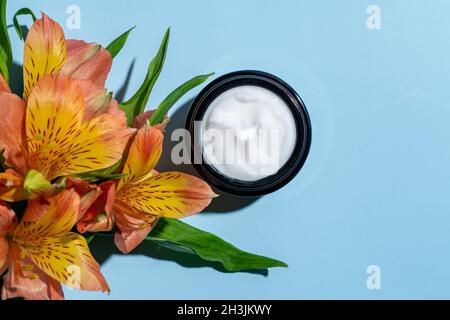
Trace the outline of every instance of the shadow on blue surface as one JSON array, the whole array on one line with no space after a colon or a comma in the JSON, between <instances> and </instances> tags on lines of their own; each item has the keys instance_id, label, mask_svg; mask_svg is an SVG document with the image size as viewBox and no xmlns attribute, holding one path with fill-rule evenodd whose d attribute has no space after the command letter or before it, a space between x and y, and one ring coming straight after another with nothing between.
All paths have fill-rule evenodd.
<instances>
[{"instance_id":1,"label":"shadow on blue surface","mask_svg":"<svg viewBox=\"0 0 450 320\"><path fill-rule=\"evenodd\" d=\"M23 89L23 72L22 65L16 64L18 63L13 63L10 70L10 83L9 85L12 92L16 94L20 97L22 97Z\"/></svg>"},{"instance_id":2,"label":"shadow on blue surface","mask_svg":"<svg viewBox=\"0 0 450 320\"><path fill-rule=\"evenodd\" d=\"M133 59L128 69L124 82L120 88L117 91L115 95L115 99L121 103L122 102L123 102L125 96L128 90L129 84L134 68L136 60L137 59Z\"/></svg>"}]
</instances>

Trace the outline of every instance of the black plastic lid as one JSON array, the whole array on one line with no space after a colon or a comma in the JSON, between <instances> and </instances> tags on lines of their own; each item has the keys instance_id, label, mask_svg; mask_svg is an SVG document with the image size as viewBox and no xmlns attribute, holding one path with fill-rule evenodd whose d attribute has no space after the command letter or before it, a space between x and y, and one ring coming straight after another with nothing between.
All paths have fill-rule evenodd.
<instances>
[{"instance_id":1,"label":"black plastic lid","mask_svg":"<svg viewBox=\"0 0 450 320\"><path fill-rule=\"evenodd\" d=\"M311 141L311 125L307 110L299 95L286 82L271 74L262 71L246 70L229 73L214 80L202 90L191 105L186 122L186 128L191 134L191 159L195 168L206 181L221 191L237 196L256 197L276 191L292 180L300 170L305 162L309 152ZM202 121L206 111L212 102L222 93L233 88L247 85L263 87L277 94L289 107L296 123L297 135L296 145L292 154L288 160L277 173L256 181L243 181L230 178L222 174L205 161L201 149L200 136L198 130L194 130L196 121ZM195 153L201 154L202 164L195 164L194 158Z\"/></svg>"}]
</instances>

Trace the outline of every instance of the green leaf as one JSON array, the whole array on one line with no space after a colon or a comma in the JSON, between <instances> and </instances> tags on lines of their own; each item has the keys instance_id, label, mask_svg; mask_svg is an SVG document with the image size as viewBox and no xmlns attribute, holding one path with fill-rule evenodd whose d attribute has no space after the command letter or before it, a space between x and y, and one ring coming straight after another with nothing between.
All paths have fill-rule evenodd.
<instances>
[{"instance_id":1,"label":"green leaf","mask_svg":"<svg viewBox=\"0 0 450 320\"><path fill-rule=\"evenodd\" d=\"M83 235L85 237L86 241L88 244L95 238L96 234L97 233L93 233L87 232L87 233Z\"/></svg>"},{"instance_id":2,"label":"green leaf","mask_svg":"<svg viewBox=\"0 0 450 320\"><path fill-rule=\"evenodd\" d=\"M177 88L166 97L158 107L152 115L149 120L150 125L155 125L161 123L163 120L165 115L172 106L185 94L192 89L206 81L210 76L214 75L214 73L209 73L211 74L201 75L197 76L187 81Z\"/></svg>"},{"instance_id":3,"label":"green leaf","mask_svg":"<svg viewBox=\"0 0 450 320\"><path fill-rule=\"evenodd\" d=\"M103 172L101 171L92 171L94 172L83 173L85 174L80 174L79 177L84 180L91 182L96 182L100 180L115 180L127 176L127 174Z\"/></svg>"},{"instance_id":4,"label":"green leaf","mask_svg":"<svg viewBox=\"0 0 450 320\"><path fill-rule=\"evenodd\" d=\"M28 8L20 8L15 14L13 18L13 21L14 27L20 39L23 40L24 38L21 26L18 21L18 16L27 15L31 15L31 16L34 22L36 19L36 17L32 10Z\"/></svg>"},{"instance_id":5,"label":"green leaf","mask_svg":"<svg viewBox=\"0 0 450 320\"><path fill-rule=\"evenodd\" d=\"M150 62L145 80L138 90L130 99L126 101L121 104L121 109L126 113L128 125L131 125L135 117L140 113L144 111L149 98L151 92L160 74L163 67L167 51L167 48L170 35L170 27L166 32L163 38L162 42L158 51L154 58Z\"/></svg>"},{"instance_id":6,"label":"green leaf","mask_svg":"<svg viewBox=\"0 0 450 320\"><path fill-rule=\"evenodd\" d=\"M185 253L196 255L195 251L187 247L182 246L174 244L170 242L166 241L152 241L154 242L161 246L176 252Z\"/></svg>"},{"instance_id":7,"label":"green leaf","mask_svg":"<svg viewBox=\"0 0 450 320\"><path fill-rule=\"evenodd\" d=\"M0 71L6 81L9 82L9 71L11 67L12 63L12 52L11 45L6 23L6 8L7 0L0 0Z\"/></svg>"},{"instance_id":8,"label":"green leaf","mask_svg":"<svg viewBox=\"0 0 450 320\"><path fill-rule=\"evenodd\" d=\"M106 48L107 52L108 50L112 57L113 59L121 50L125 44L131 31L136 27L134 26L122 34L110 43Z\"/></svg>"},{"instance_id":9,"label":"green leaf","mask_svg":"<svg viewBox=\"0 0 450 320\"><path fill-rule=\"evenodd\" d=\"M239 249L215 235L198 229L180 221L175 219L162 218L147 237L146 240L151 240L171 249L177 248L183 252L194 253L203 259L209 261L220 262L226 270L234 272L248 270L265 269L273 267L287 267L286 263L274 259L257 255L243 251Z\"/></svg>"}]
</instances>

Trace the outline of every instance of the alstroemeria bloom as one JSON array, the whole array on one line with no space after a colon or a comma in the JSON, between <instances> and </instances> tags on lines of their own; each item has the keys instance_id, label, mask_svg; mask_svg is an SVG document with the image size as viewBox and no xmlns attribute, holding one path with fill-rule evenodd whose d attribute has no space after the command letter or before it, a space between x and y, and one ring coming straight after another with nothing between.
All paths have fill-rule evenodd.
<instances>
[{"instance_id":1,"label":"alstroemeria bloom","mask_svg":"<svg viewBox=\"0 0 450 320\"><path fill-rule=\"evenodd\" d=\"M86 103L85 97L78 81L63 75L47 75L39 81L32 91L28 99L26 108L24 102L15 95L5 92L0 92L0 112L6 116L0 118L0 125L3 129L0 133L0 148L4 150L3 155L6 161L12 168L5 172L0 174L0 179L3 183L0 188L0 199L8 201L20 200L27 196L26 189L21 188L20 176L29 176L34 185L29 189L39 189L42 184L45 190L46 182L62 176L69 176L109 167L121 159L125 148L134 130L125 126L125 118L118 108L108 107L107 112L96 115L90 104Z\"/></svg>"},{"instance_id":2,"label":"alstroemeria bloom","mask_svg":"<svg viewBox=\"0 0 450 320\"><path fill-rule=\"evenodd\" d=\"M77 221L80 214L80 196L73 190L65 190L47 199L40 198L31 201L19 225L15 213L4 203L0 203L0 274L9 269L5 277L2 292L2 299L21 297L27 299L63 299L61 284L76 289L109 292L109 288L103 276L100 272L99 266L92 256L85 240L81 235L70 231Z\"/></svg>"},{"instance_id":3,"label":"alstroemeria bloom","mask_svg":"<svg viewBox=\"0 0 450 320\"><path fill-rule=\"evenodd\" d=\"M112 58L108 51L97 44L93 43L89 43L79 40L66 40L64 33L60 25L43 13L42 18L35 21L29 31L25 42L23 71L24 85L24 100L27 100L33 88L39 81L45 75L57 73L65 75L75 79L91 81L93 85L103 88L112 64Z\"/></svg>"},{"instance_id":4,"label":"alstroemeria bloom","mask_svg":"<svg viewBox=\"0 0 450 320\"><path fill-rule=\"evenodd\" d=\"M134 130L126 127L126 118L118 104L103 87L112 62L110 54L97 44L90 44L77 40L65 40L62 28L54 21L43 14L43 18L38 20L32 25L25 42L24 59L24 100L11 93L4 79L0 77L0 111L2 115L0 119L0 150L9 169L0 175L0 199L7 201L16 201L34 196L34 191L39 192L46 189L52 179L62 176L71 176L90 171L106 168L120 160L128 141ZM24 178L28 178L28 184L24 186Z\"/></svg>"},{"instance_id":5,"label":"alstroemeria bloom","mask_svg":"<svg viewBox=\"0 0 450 320\"><path fill-rule=\"evenodd\" d=\"M95 203L78 224L77 227L80 232L93 231L109 231L115 223L118 229L115 235L115 242L117 246L123 253L127 253L134 249L149 233L160 217L173 218L183 218L200 212L207 206L215 195L207 183L196 177L178 172L169 172L159 173L154 169L161 156L163 139L163 134L160 128L144 125L137 133L130 147L127 159L122 170L126 175L120 179L117 185L110 182L102 185L104 192L99 202Z\"/></svg>"}]
</instances>

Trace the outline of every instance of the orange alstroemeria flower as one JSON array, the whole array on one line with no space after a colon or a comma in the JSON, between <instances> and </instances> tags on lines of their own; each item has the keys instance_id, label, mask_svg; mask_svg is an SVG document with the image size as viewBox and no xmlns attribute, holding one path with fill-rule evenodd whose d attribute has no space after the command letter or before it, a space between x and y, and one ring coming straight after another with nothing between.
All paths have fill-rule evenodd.
<instances>
[{"instance_id":1,"label":"orange alstroemeria flower","mask_svg":"<svg viewBox=\"0 0 450 320\"><path fill-rule=\"evenodd\" d=\"M161 128L153 127L147 124L138 131L130 147L127 159L122 170L123 176L117 184L109 182L102 185L103 193L77 225L78 231L82 232L91 231L110 231L115 223L118 229L115 235L115 242L118 248L124 253L128 253L141 243L161 217L172 218L182 218L198 213L208 206L215 195L207 183L196 177L178 172L169 172L159 173L154 169L161 156L162 151L163 135Z\"/></svg>"},{"instance_id":2,"label":"orange alstroemeria flower","mask_svg":"<svg viewBox=\"0 0 450 320\"><path fill-rule=\"evenodd\" d=\"M98 264L91 255L85 239L80 235L70 231L77 221L80 213L80 196L73 190L65 190L47 199L40 198L31 201L19 225L15 213L4 203L0 202L0 274L9 269L5 277L2 292L2 299L21 297L27 299L63 299L62 284L75 289L109 292L109 288L101 272Z\"/></svg>"},{"instance_id":3,"label":"orange alstroemeria flower","mask_svg":"<svg viewBox=\"0 0 450 320\"><path fill-rule=\"evenodd\" d=\"M111 55L97 44L90 44L77 40L65 40L62 28L43 13L43 18L38 20L32 25L25 42L24 61L24 96L22 100L11 92L3 78L0 77L0 111L2 115L0 119L0 150L10 170L0 174L0 199L7 201L15 201L36 196L33 190L40 191L48 187L49 181L62 176L71 176L111 166L120 160L130 137L136 131L126 127L126 118L118 104L104 88L106 77L110 69L112 61ZM24 186L26 176L32 174L28 185Z\"/></svg>"},{"instance_id":4,"label":"orange alstroemeria flower","mask_svg":"<svg viewBox=\"0 0 450 320\"><path fill-rule=\"evenodd\" d=\"M35 21L28 33L25 44L23 73L24 81L24 100L27 100L33 88L43 76L50 74L59 73L75 79L84 80L89 80L95 85L103 88L112 64L112 58L108 51L97 44L93 43L89 43L79 40L66 40L64 33L60 25L43 13L42 18Z\"/></svg>"}]
</instances>

